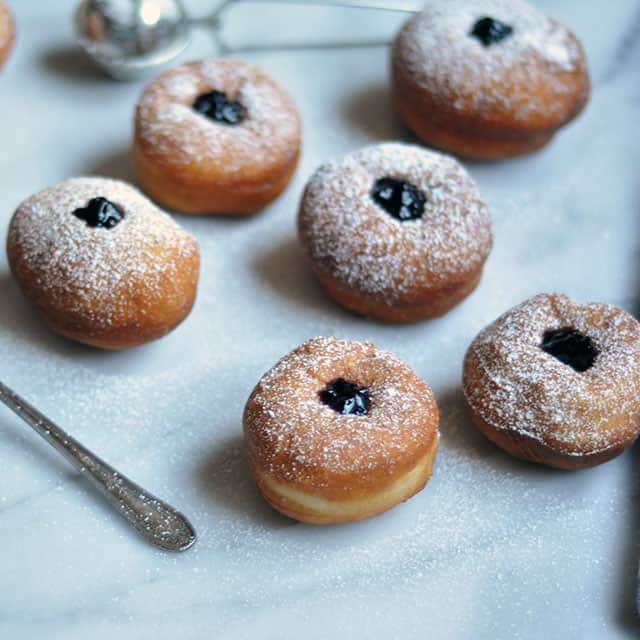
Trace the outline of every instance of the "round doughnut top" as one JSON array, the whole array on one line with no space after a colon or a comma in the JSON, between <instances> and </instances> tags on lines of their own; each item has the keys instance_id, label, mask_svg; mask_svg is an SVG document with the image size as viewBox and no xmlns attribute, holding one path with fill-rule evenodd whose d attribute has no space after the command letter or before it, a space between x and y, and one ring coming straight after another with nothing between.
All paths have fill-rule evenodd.
<instances>
[{"instance_id":1,"label":"round doughnut top","mask_svg":"<svg viewBox=\"0 0 640 640\"><path fill-rule=\"evenodd\" d=\"M256 464L276 480L321 489L342 478L348 481L341 490L356 486L361 488L380 476L393 478L394 474L406 471L417 463L437 437L437 408L431 391L425 382L406 364L393 354L378 349L370 343L341 340L334 338L313 338L280 360L259 382L247 403L244 422L249 452ZM330 382L341 378L368 390L369 405L365 415L343 415L321 400L321 393Z\"/></svg>"},{"instance_id":2,"label":"round doughnut top","mask_svg":"<svg viewBox=\"0 0 640 640\"><path fill-rule=\"evenodd\" d=\"M149 306L174 294L171 283L180 271L180 258L192 258L198 251L196 240L132 186L116 180L93 177L80 177L67 180L53 187L45 189L24 201L15 212L9 228L8 245L14 260L11 268L29 276L50 303L61 305L60 312L86 318L90 313L92 323L98 327L109 327L114 318L129 317L132 298L138 300L136 307ZM95 198L105 198L124 215L119 222L110 228L89 225L79 214Z\"/></svg>"},{"instance_id":3,"label":"round doughnut top","mask_svg":"<svg viewBox=\"0 0 640 640\"><path fill-rule=\"evenodd\" d=\"M578 304L565 295L540 294L511 309L480 333L470 346L465 359L464 388L466 398L473 411L495 428L515 431L556 447L571 455L594 453L609 448L625 438L611 428L612 424L632 422L640 407L640 324L626 312L612 305L599 303ZM580 372L541 348L546 332L569 328L590 339L597 353L592 365Z\"/></svg>"},{"instance_id":4,"label":"round doughnut top","mask_svg":"<svg viewBox=\"0 0 640 640\"><path fill-rule=\"evenodd\" d=\"M300 236L314 262L337 279L362 292L377 295L391 304L420 288L436 287L466 276L482 266L492 245L490 216L471 177L454 158L414 146L395 143L386 143L367 147L348 155L343 160L322 165L311 178L303 197L299 218ZM408 182L425 194L424 212L419 218L401 221L390 215L372 200L371 193L377 180L387 177Z\"/></svg>"},{"instance_id":5,"label":"round doughnut top","mask_svg":"<svg viewBox=\"0 0 640 640\"><path fill-rule=\"evenodd\" d=\"M583 51L575 36L565 27L522 0L431 0L422 11L409 19L393 42L393 63L407 70L415 83L440 99L447 107L461 111L487 111L495 109L509 111L516 119L528 119L530 114L565 109L564 101L554 101L553 94L574 91L573 85L563 85L562 78L577 71L586 71ZM492 18L500 23L502 31L495 42L487 44L472 33L478 22L486 18Z\"/></svg>"},{"instance_id":6,"label":"round doughnut top","mask_svg":"<svg viewBox=\"0 0 640 640\"><path fill-rule=\"evenodd\" d=\"M274 158L285 156L298 147L301 127L297 109L283 89L263 71L251 63L235 59L214 59L190 62L161 74L146 87L137 106L136 119L136 134L148 153L165 158L169 165L191 165L204 164L232 173L253 164L270 167ZM232 126L223 122L218 122L197 111L193 106L198 97L215 91L223 92L229 100L240 104L243 109L243 119Z\"/></svg>"}]
</instances>

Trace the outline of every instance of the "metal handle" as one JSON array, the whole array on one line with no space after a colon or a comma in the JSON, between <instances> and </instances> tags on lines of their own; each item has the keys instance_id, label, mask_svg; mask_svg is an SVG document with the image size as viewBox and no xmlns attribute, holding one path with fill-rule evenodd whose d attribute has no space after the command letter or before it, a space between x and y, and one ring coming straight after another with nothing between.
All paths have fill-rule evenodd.
<instances>
[{"instance_id":1,"label":"metal handle","mask_svg":"<svg viewBox=\"0 0 640 640\"><path fill-rule=\"evenodd\" d=\"M247 0L248 3L261 4L289 4L301 6L309 5L352 8L381 10L394 12L413 13L420 11L419 3L396 0ZM216 8L212 15L206 19L215 23L218 17L231 5L236 5L242 3L242 0L223 0Z\"/></svg>"},{"instance_id":2,"label":"metal handle","mask_svg":"<svg viewBox=\"0 0 640 640\"><path fill-rule=\"evenodd\" d=\"M381 10L395 12L414 13L420 10L415 2L408 2L389 0L251 0L251 2L259 2L267 4L294 4L302 6L307 5L314 5L338 7Z\"/></svg>"},{"instance_id":3,"label":"metal handle","mask_svg":"<svg viewBox=\"0 0 640 640\"><path fill-rule=\"evenodd\" d=\"M166 550L179 551L188 549L197 540L194 528L184 515L127 478L94 454L5 385L0 382L0 400L27 423L55 448L108 499L121 515L125 517L146 540Z\"/></svg>"},{"instance_id":4,"label":"metal handle","mask_svg":"<svg viewBox=\"0 0 640 640\"><path fill-rule=\"evenodd\" d=\"M245 4L245 0L223 0L216 8L214 13L202 18L189 21L194 26L205 26L213 30L216 35L216 41L221 52L225 53L273 50L287 50L321 48L325 49L330 48L382 46L388 44L388 39L382 39L351 41L293 42L280 42L276 44L243 46L239 47L228 44L222 35L222 26L221 22L226 11L229 7ZM246 0L246 4L283 5L341 7L346 8L378 10L403 13L415 13L421 10L417 3L398 0Z\"/></svg>"}]
</instances>

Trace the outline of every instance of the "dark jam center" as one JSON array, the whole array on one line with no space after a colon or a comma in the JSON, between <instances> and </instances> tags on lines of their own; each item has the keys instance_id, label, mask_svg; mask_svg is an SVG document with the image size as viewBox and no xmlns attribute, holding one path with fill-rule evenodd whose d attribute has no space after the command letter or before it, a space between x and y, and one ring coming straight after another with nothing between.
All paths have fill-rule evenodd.
<instances>
[{"instance_id":1,"label":"dark jam center","mask_svg":"<svg viewBox=\"0 0 640 640\"><path fill-rule=\"evenodd\" d=\"M385 177L376 181L371 193L371 196L375 203L383 209L390 215L401 221L406 221L421 218L424 212L426 200L425 194L415 186L408 182L387 177Z\"/></svg>"},{"instance_id":2,"label":"dark jam center","mask_svg":"<svg viewBox=\"0 0 640 640\"><path fill-rule=\"evenodd\" d=\"M589 369L593 364L599 353L590 337L584 335L574 329L569 327L565 327L557 330L549 330L545 332L541 346L543 350L578 372L583 372Z\"/></svg>"},{"instance_id":3,"label":"dark jam center","mask_svg":"<svg viewBox=\"0 0 640 640\"><path fill-rule=\"evenodd\" d=\"M362 416L368 413L370 402L368 388L362 387L343 378L338 378L327 385L320 393L320 398L323 403L339 413L346 415L355 415Z\"/></svg>"},{"instance_id":4,"label":"dark jam center","mask_svg":"<svg viewBox=\"0 0 640 640\"><path fill-rule=\"evenodd\" d=\"M475 37L486 47L501 41L513 33L512 27L493 18L489 17L485 17L478 20L474 25L470 33Z\"/></svg>"},{"instance_id":5,"label":"dark jam center","mask_svg":"<svg viewBox=\"0 0 640 640\"><path fill-rule=\"evenodd\" d=\"M73 215L85 221L89 227L96 228L113 229L124 217L124 213L114 204L105 198L101 197L91 198L85 207L79 208L73 211Z\"/></svg>"},{"instance_id":6,"label":"dark jam center","mask_svg":"<svg viewBox=\"0 0 640 640\"><path fill-rule=\"evenodd\" d=\"M220 91L215 90L201 95L193 103L193 108L200 113L217 122L230 125L238 125L246 116L246 109L240 102L234 101L230 101L225 93Z\"/></svg>"}]
</instances>

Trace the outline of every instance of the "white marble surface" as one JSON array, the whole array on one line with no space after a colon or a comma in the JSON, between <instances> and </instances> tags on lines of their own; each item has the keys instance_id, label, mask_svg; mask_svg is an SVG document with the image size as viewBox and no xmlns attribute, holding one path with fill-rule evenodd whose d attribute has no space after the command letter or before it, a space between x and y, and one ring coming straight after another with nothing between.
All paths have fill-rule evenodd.
<instances>
[{"instance_id":1,"label":"white marble surface","mask_svg":"<svg viewBox=\"0 0 640 640\"><path fill-rule=\"evenodd\" d=\"M472 297L442 320L406 327L382 326L348 315L327 299L307 271L294 238L294 216L303 183L319 162L379 139L410 139L389 110L385 48L251 54L289 89L301 108L305 126L304 156L296 178L284 197L250 221L179 218L200 239L203 261L199 301L188 321L163 341L126 353L105 353L78 346L50 334L24 303L0 254L0 377L119 468L189 513L201 536L196 548L182 555L168 555L146 546L59 457L5 409L0 410L0 639L302 638L450 638L637 638L633 606L640 519L638 448L601 468L570 474L536 468L510 459L473 432L461 404L460 375L462 355L476 332L508 307L539 291L563 291L579 299L608 301L639 311L639 241L640 3L636 0L538 0L539 5L569 23L582 38L590 59L595 91L586 113L540 154L510 162L468 165L493 211L496 243L480 287ZM325 334L372 340L409 360L433 387L442 410L442 445L434 478L423 493L385 515L366 522L327 529L295 524L267 508L249 481L241 444L241 408L254 383L279 357L310 336ZM35 190L75 174L97 173L130 179L129 148L133 106L142 84L115 84L103 78L71 48L69 18L73 1L12 0L20 30L17 50L0 80L0 238L16 205ZM392 19L317 12L312 29L393 31ZM211 51L208 39L200 35L188 53L194 57ZM291 17L281 22L299 32L303 25Z\"/></svg>"}]
</instances>

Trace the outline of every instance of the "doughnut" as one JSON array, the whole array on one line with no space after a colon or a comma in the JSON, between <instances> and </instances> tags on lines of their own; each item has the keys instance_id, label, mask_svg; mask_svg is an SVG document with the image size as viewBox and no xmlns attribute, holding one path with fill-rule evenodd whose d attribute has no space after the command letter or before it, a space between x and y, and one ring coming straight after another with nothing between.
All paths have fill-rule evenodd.
<instances>
[{"instance_id":1,"label":"doughnut","mask_svg":"<svg viewBox=\"0 0 640 640\"><path fill-rule=\"evenodd\" d=\"M4 2L0 2L0 68L4 65L12 49L15 39L15 25L10 10Z\"/></svg>"},{"instance_id":2,"label":"doughnut","mask_svg":"<svg viewBox=\"0 0 640 640\"><path fill-rule=\"evenodd\" d=\"M196 240L134 188L116 180L92 177L81 177L67 180L33 195L20 204L9 225L7 251L10 267L23 293L53 331L80 342L105 349L118 349L136 346L163 336L179 324L189 313L194 303L199 275L199 250Z\"/></svg>"},{"instance_id":3,"label":"doughnut","mask_svg":"<svg viewBox=\"0 0 640 640\"><path fill-rule=\"evenodd\" d=\"M539 294L508 311L480 333L469 347L464 361L463 388L473 423L487 437L511 455L532 462L563 469L580 469L603 463L620 454L635 441L640 432L640 324L624 310L608 304L596 303L580 304L563 295Z\"/></svg>"},{"instance_id":4,"label":"doughnut","mask_svg":"<svg viewBox=\"0 0 640 640\"><path fill-rule=\"evenodd\" d=\"M298 218L299 237L315 274L323 288L340 304L353 312L387 322L405 323L443 315L472 292L479 282L484 264L492 245L491 223L489 213L469 175L454 158L412 146L392 142L368 147L348 155L343 160L322 165L311 178L303 195Z\"/></svg>"},{"instance_id":5,"label":"doughnut","mask_svg":"<svg viewBox=\"0 0 640 640\"><path fill-rule=\"evenodd\" d=\"M489 160L511 157L531 152L546 145L558 130L577 116L587 103L590 91L590 79L583 50L575 35L564 26L521 0L431 0L422 11L407 21L394 40L391 52L392 95L396 112L405 125L427 144L464 157Z\"/></svg>"},{"instance_id":6,"label":"doughnut","mask_svg":"<svg viewBox=\"0 0 640 640\"><path fill-rule=\"evenodd\" d=\"M163 206L188 214L251 214L263 208L284 190L293 176L300 155L301 137L301 122L296 106L279 85L255 65L237 59L214 59L190 62L161 74L146 87L136 108L133 150L134 164L139 183L148 195Z\"/></svg>"},{"instance_id":7,"label":"doughnut","mask_svg":"<svg viewBox=\"0 0 640 640\"><path fill-rule=\"evenodd\" d=\"M251 394L244 410L243 425L251 473L259 491L275 509L296 520L314 524L334 524L363 519L382 513L419 492L431 476L438 445L438 409L430 388L410 367L397 357L368 343L326 338L314 338L292 351L263 376Z\"/></svg>"}]
</instances>

